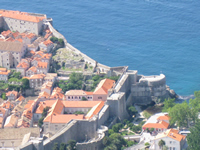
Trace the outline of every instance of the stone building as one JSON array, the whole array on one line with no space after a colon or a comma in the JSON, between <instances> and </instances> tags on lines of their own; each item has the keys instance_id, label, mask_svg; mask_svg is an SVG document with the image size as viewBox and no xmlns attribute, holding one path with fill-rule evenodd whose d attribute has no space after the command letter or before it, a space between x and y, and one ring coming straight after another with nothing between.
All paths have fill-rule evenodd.
<instances>
[{"instance_id":1,"label":"stone building","mask_svg":"<svg viewBox=\"0 0 200 150\"><path fill-rule=\"evenodd\" d=\"M6 10L0 10L0 27L4 29L5 30L18 31L21 33L26 31L32 33L36 34L37 35L41 34L43 29L43 23L46 18L46 15L36 14L29 13L25 12L16 11Z\"/></svg>"},{"instance_id":2,"label":"stone building","mask_svg":"<svg viewBox=\"0 0 200 150\"><path fill-rule=\"evenodd\" d=\"M10 70L8 70L5 68L0 68L0 80L3 81L8 81L8 77L10 73Z\"/></svg>"},{"instance_id":3,"label":"stone building","mask_svg":"<svg viewBox=\"0 0 200 150\"><path fill-rule=\"evenodd\" d=\"M24 76L26 75L26 70L30 67L30 63L29 60L25 59L22 59L20 63L18 64L16 68L17 70L17 72L21 72L21 75Z\"/></svg>"},{"instance_id":4,"label":"stone building","mask_svg":"<svg viewBox=\"0 0 200 150\"><path fill-rule=\"evenodd\" d=\"M34 74L36 75L32 75L29 80L30 87L33 88L38 88L42 86L44 82L44 79L45 75L43 74Z\"/></svg>"},{"instance_id":5,"label":"stone building","mask_svg":"<svg viewBox=\"0 0 200 150\"><path fill-rule=\"evenodd\" d=\"M21 58L23 58L26 52L26 45L20 42L1 41L0 42L0 66L4 67L8 69L12 68L17 66L21 60Z\"/></svg>"}]
</instances>

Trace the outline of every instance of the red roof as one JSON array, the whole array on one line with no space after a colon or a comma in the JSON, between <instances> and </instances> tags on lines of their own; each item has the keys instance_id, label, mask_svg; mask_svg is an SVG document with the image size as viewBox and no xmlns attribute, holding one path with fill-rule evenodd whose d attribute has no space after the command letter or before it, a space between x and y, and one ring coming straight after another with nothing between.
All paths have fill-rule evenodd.
<instances>
[{"instance_id":1,"label":"red roof","mask_svg":"<svg viewBox=\"0 0 200 150\"><path fill-rule=\"evenodd\" d=\"M93 93L96 94L106 94L107 95L108 94L108 90L112 88L115 82L114 80L108 79L104 79L100 81L100 82Z\"/></svg>"},{"instance_id":2,"label":"red roof","mask_svg":"<svg viewBox=\"0 0 200 150\"><path fill-rule=\"evenodd\" d=\"M160 128L167 129L169 127L169 123L168 123L164 121L160 121L162 122L154 123L147 123L143 125L143 128L151 128L149 129L154 128L158 128L162 129Z\"/></svg>"},{"instance_id":3,"label":"red roof","mask_svg":"<svg viewBox=\"0 0 200 150\"><path fill-rule=\"evenodd\" d=\"M44 19L46 19L46 17L42 17L36 16L31 15L25 12L16 11L4 10L0 10L0 15L1 13L3 17L11 18L21 20L32 22L39 22L43 20Z\"/></svg>"}]
</instances>

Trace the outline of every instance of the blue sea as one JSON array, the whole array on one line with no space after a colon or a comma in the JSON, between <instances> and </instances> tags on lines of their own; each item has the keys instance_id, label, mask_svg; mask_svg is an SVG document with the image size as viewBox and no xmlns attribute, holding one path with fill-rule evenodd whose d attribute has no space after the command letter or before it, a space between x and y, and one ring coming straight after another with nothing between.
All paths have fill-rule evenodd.
<instances>
[{"instance_id":1,"label":"blue sea","mask_svg":"<svg viewBox=\"0 0 200 150\"><path fill-rule=\"evenodd\" d=\"M151 75L161 74L161 72L165 74L167 79L167 84L178 94L184 96L192 95L195 91L200 90L200 31L200 0L112 0L78 0L74 1L68 0L28 0L0 0L1 5L1 9L17 10L21 11L47 14L47 17L52 17L54 21L53 24L55 28L65 36L69 43L80 50L84 53L101 63L110 66L119 66L128 65L130 70L138 70L138 74Z\"/></svg>"}]
</instances>

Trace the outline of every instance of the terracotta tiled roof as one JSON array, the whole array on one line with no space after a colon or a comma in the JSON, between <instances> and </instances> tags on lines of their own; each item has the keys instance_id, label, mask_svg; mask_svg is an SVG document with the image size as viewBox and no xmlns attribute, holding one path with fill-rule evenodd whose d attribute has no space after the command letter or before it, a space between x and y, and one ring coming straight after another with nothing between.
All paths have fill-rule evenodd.
<instances>
[{"instance_id":1,"label":"terracotta tiled roof","mask_svg":"<svg viewBox=\"0 0 200 150\"><path fill-rule=\"evenodd\" d=\"M20 37L19 39L16 39L14 40L22 43L23 41Z\"/></svg>"},{"instance_id":2,"label":"terracotta tiled roof","mask_svg":"<svg viewBox=\"0 0 200 150\"><path fill-rule=\"evenodd\" d=\"M108 79L103 79L103 81L102 79L96 88L94 92L94 94L108 94L108 90L112 88L115 82L114 80Z\"/></svg>"},{"instance_id":3,"label":"terracotta tiled roof","mask_svg":"<svg viewBox=\"0 0 200 150\"><path fill-rule=\"evenodd\" d=\"M8 70L5 68L0 68L0 75L8 75L10 72L10 70ZM5 70L6 70L6 71L5 72Z\"/></svg>"},{"instance_id":4,"label":"terracotta tiled roof","mask_svg":"<svg viewBox=\"0 0 200 150\"><path fill-rule=\"evenodd\" d=\"M89 92L85 91L86 95L93 95L93 92Z\"/></svg>"},{"instance_id":5,"label":"terracotta tiled roof","mask_svg":"<svg viewBox=\"0 0 200 150\"><path fill-rule=\"evenodd\" d=\"M3 17L12 18L14 19L27 21L32 22L39 22L43 20L44 19L46 19L46 17L42 17L36 16L31 15L25 12L16 11L4 10L0 10L0 15L1 13Z\"/></svg>"},{"instance_id":6,"label":"terracotta tiled roof","mask_svg":"<svg viewBox=\"0 0 200 150\"><path fill-rule=\"evenodd\" d=\"M9 95L14 94L16 97L18 94L18 92L13 90L14 91L10 91L6 93L6 96L11 96Z\"/></svg>"},{"instance_id":7,"label":"terracotta tiled roof","mask_svg":"<svg viewBox=\"0 0 200 150\"><path fill-rule=\"evenodd\" d=\"M6 30L8 31L4 31L0 33L5 37L6 37L13 32L9 31L11 30Z\"/></svg>"},{"instance_id":8,"label":"terracotta tiled roof","mask_svg":"<svg viewBox=\"0 0 200 150\"><path fill-rule=\"evenodd\" d=\"M41 98L43 97L47 99L51 96L47 93L48 92L43 91L44 92L40 92L38 97Z\"/></svg>"},{"instance_id":9,"label":"terracotta tiled roof","mask_svg":"<svg viewBox=\"0 0 200 150\"><path fill-rule=\"evenodd\" d=\"M23 107L26 109L30 108L32 104L33 104L35 100L29 100L25 106Z\"/></svg>"},{"instance_id":10,"label":"terracotta tiled roof","mask_svg":"<svg viewBox=\"0 0 200 150\"><path fill-rule=\"evenodd\" d=\"M52 32L50 30L46 30L46 34L45 34L44 38L47 39L52 35Z\"/></svg>"},{"instance_id":11,"label":"terracotta tiled roof","mask_svg":"<svg viewBox=\"0 0 200 150\"><path fill-rule=\"evenodd\" d=\"M30 65L25 62L20 62L17 66L17 68L22 68L27 69L29 66Z\"/></svg>"},{"instance_id":12,"label":"terracotta tiled roof","mask_svg":"<svg viewBox=\"0 0 200 150\"><path fill-rule=\"evenodd\" d=\"M51 114L51 116L48 116L48 117L44 119L44 122L56 123L56 124L60 123L61 124L65 124L72 120L72 119L76 119L80 120L84 119L84 115L80 115L68 114Z\"/></svg>"},{"instance_id":13,"label":"terracotta tiled roof","mask_svg":"<svg viewBox=\"0 0 200 150\"><path fill-rule=\"evenodd\" d=\"M29 78L32 79L42 79L46 76L43 74L36 74L34 75L33 75Z\"/></svg>"},{"instance_id":14,"label":"terracotta tiled roof","mask_svg":"<svg viewBox=\"0 0 200 150\"><path fill-rule=\"evenodd\" d=\"M26 99L21 95L18 99L15 100L20 102Z\"/></svg>"},{"instance_id":15,"label":"terracotta tiled roof","mask_svg":"<svg viewBox=\"0 0 200 150\"><path fill-rule=\"evenodd\" d=\"M80 90L71 90L67 91L65 95L70 96L83 95L83 96L88 95L84 92L86 91Z\"/></svg>"},{"instance_id":16,"label":"terracotta tiled roof","mask_svg":"<svg viewBox=\"0 0 200 150\"><path fill-rule=\"evenodd\" d=\"M104 101L102 101L99 103L90 110L86 116L86 119L89 119L93 117L93 116L98 114L103 107L104 105Z\"/></svg>"},{"instance_id":17,"label":"terracotta tiled roof","mask_svg":"<svg viewBox=\"0 0 200 150\"><path fill-rule=\"evenodd\" d=\"M14 38L17 38L18 37L20 33L17 31L15 32L12 33L12 34Z\"/></svg>"},{"instance_id":18,"label":"terracotta tiled roof","mask_svg":"<svg viewBox=\"0 0 200 150\"><path fill-rule=\"evenodd\" d=\"M29 81L30 77L24 76L23 79L28 79Z\"/></svg>"},{"instance_id":19,"label":"terracotta tiled roof","mask_svg":"<svg viewBox=\"0 0 200 150\"><path fill-rule=\"evenodd\" d=\"M37 108L35 113L37 113L41 114L42 113L44 108L48 107L52 107L52 105L57 101L53 100L47 100L43 102L41 102L39 103L38 108Z\"/></svg>"},{"instance_id":20,"label":"terracotta tiled roof","mask_svg":"<svg viewBox=\"0 0 200 150\"><path fill-rule=\"evenodd\" d=\"M54 43L50 40L47 40L42 43L47 46L48 46Z\"/></svg>"},{"instance_id":21,"label":"terracotta tiled roof","mask_svg":"<svg viewBox=\"0 0 200 150\"><path fill-rule=\"evenodd\" d=\"M7 70L7 68L0 68L0 72L6 72Z\"/></svg>"},{"instance_id":22,"label":"terracotta tiled roof","mask_svg":"<svg viewBox=\"0 0 200 150\"><path fill-rule=\"evenodd\" d=\"M156 119L159 120L170 120L170 117L167 115L163 116L160 116Z\"/></svg>"},{"instance_id":23,"label":"terracotta tiled roof","mask_svg":"<svg viewBox=\"0 0 200 150\"><path fill-rule=\"evenodd\" d=\"M6 109L2 107L0 107L0 114L2 114L2 118L5 114L6 112Z\"/></svg>"},{"instance_id":24,"label":"terracotta tiled roof","mask_svg":"<svg viewBox=\"0 0 200 150\"><path fill-rule=\"evenodd\" d=\"M149 129L154 128L158 128L162 129L160 128L167 129L169 127L169 123L168 123L164 121L161 121L157 123L147 123L143 125L143 128L151 128Z\"/></svg>"},{"instance_id":25,"label":"terracotta tiled roof","mask_svg":"<svg viewBox=\"0 0 200 150\"><path fill-rule=\"evenodd\" d=\"M51 96L49 97L52 99L63 99L64 98L64 94L61 93L56 91L53 91Z\"/></svg>"},{"instance_id":26,"label":"terracotta tiled roof","mask_svg":"<svg viewBox=\"0 0 200 150\"><path fill-rule=\"evenodd\" d=\"M37 51L37 53L36 51L34 57L36 56L39 57L37 56L38 54L41 58L44 54L45 53L41 51Z\"/></svg>"},{"instance_id":27,"label":"terracotta tiled roof","mask_svg":"<svg viewBox=\"0 0 200 150\"><path fill-rule=\"evenodd\" d=\"M58 87L57 87L55 88L54 88L53 92L58 92L62 93L62 89Z\"/></svg>"},{"instance_id":28,"label":"terracotta tiled roof","mask_svg":"<svg viewBox=\"0 0 200 150\"><path fill-rule=\"evenodd\" d=\"M50 59L52 56L52 54L48 53L45 54L41 57L45 59Z\"/></svg>"},{"instance_id":29,"label":"terracotta tiled roof","mask_svg":"<svg viewBox=\"0 0 200 150\"><path fill-rule=\"evenodd\" d=\"M7 41L12 41L10 42L16 41L11 37L8 38L4 40Z\"/></svg>"},{"instance_id":30,"label":"terracotta tiled roof","mask_svg":"<svg viewBox=\"0 0 200 150\"><path fill-rule=\"evenodd\" d=\"M48 67L48 63L47 62L43 62L39 61L38 64L38 66L36 67L43 68L47 68Z\"/></svg>"},{"instance_id":31,"label":"terracotta tiled roof","mask_svg":"<svg viewBox=\"0 0 200 150\"><path fill-rule=\"evenodd\" d=\"M30 39L31 39L37 36L33 33L30 33L26 36Z\"/></svg>"},{"instance_id":32,"label":"terracotta tiled roof","mask_svg":"<svg viewBox=\"0 0 200 150\"><path fill-rule=\"evenodd\" d=\"M33 55L35 55L35 52L32 50L29 52Z\"/></svg>"},{"instance_id":33,"label":"terracotta tiled roof","mask_svg":"<svg viewBox=\"0 0 200 150\"><path fill-rule=\"evenodd\" d=\"M163 137L168 137L180 142L182 141L180 140L183 140L187 137L178 133L178 130L172 129L168 129L168 130L162 133L160 133L154 138L156 139L165 138Z\"/></svg>"},{"instance_id":34,"label":"terracotta tiled roof","mask_svg":"<svg viewBox=\"0 0 200 150\"><path fill-rule=\"evenodd\" d=\"M9 101L7 101L3 103L2 102L1 107L8 109L13 109L14 108L14 104L13 104Z\"/></svg>"}]
</instances>

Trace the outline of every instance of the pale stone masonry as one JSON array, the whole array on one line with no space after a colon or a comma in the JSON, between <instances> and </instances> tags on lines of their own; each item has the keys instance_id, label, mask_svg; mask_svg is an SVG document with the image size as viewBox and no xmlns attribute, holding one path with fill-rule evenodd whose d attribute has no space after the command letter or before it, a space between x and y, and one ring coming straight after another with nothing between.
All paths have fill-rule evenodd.
<instances>
[{"instance_id":1,"label":"pale stone masonry","mask_svg":"<svg viewBox=\"0 0 200 150\"><path fill-rule=\"evenodd\" d=\"M26 52L26 45L20 42L1 41L0 42L0 66L4 67L8 69L12 68L17 66L21 60L21 58L23 58Z\"/></svg>"},{"instance_id":2,"label":"pale stone masonry","mask_svg":"<svg viewBox=\"0 0 200 150\"><path fill-rule=\"evenodd\" d=\"M17 31L21 32L21 33L26 31L29 32L33 33L37 35L39 35L41 32L42 34L43 27L43 23L46 18L46 15L33 14L25 12L16 11L4 10L0 10L0 27L4 29L5 30Z\"/></svg>"}]
</instances>

